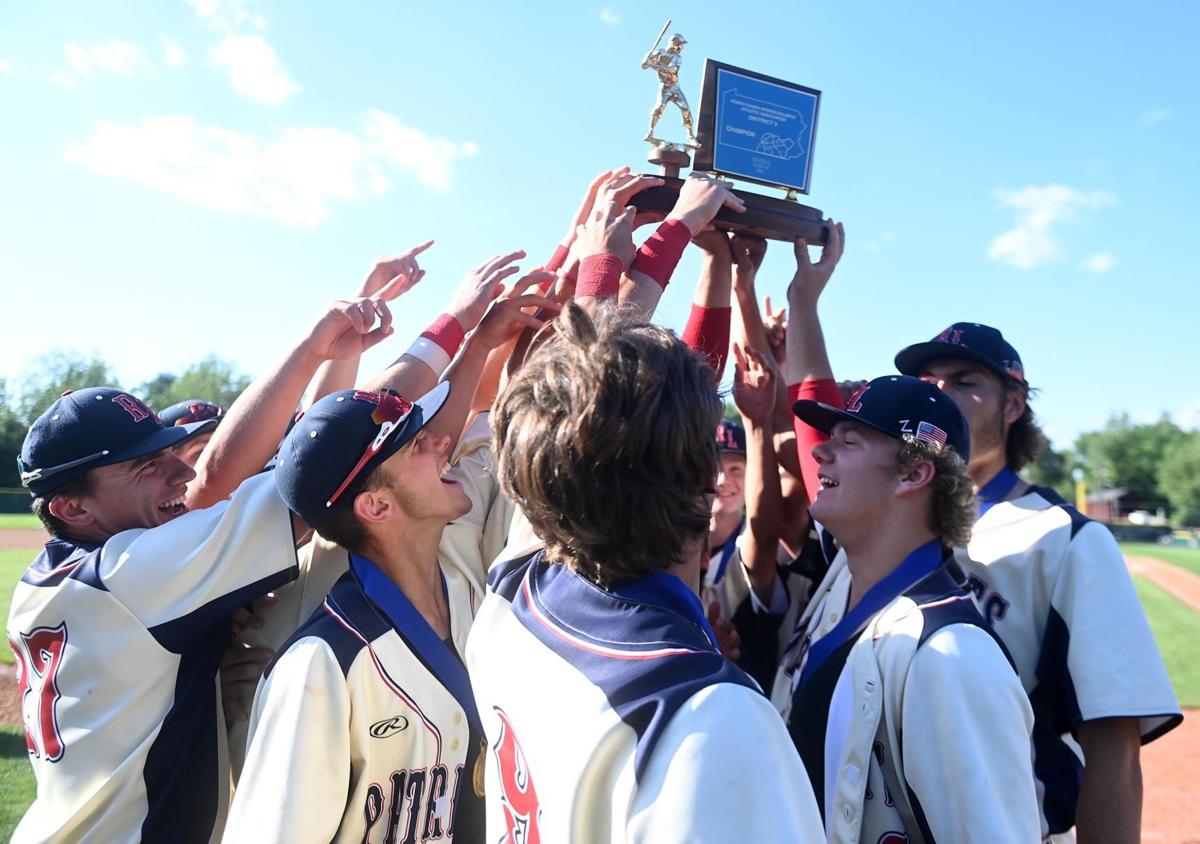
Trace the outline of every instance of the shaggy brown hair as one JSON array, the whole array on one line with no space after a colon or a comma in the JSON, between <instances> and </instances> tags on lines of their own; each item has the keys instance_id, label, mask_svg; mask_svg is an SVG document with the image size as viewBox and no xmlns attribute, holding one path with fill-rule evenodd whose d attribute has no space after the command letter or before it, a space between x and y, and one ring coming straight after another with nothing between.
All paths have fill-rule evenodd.
<instances>
[{"instance_id":1,"label":"shaggy brown hair","mask_svg":"<svg viewBox=\"0 0 1200 844\"><path fill-rule=\"evenodd\" d=\"M70 527L50 511L50 502L57 497L81 497L89 495L93 489L93 480L91 472L87 472L45 496L39 496L34 498L31 504L31 509L33 513L41 522L48 533L57 538L68 538L70 533Z\"/></svg>"},{"instance_id":2,"label":"shaggy brown hair","mask_svg":"<svg viewBox=\"0 0 1200 844\"><path fill-rule=\"evenodd\" d=\"M701 541L709 529L709 494L719 467L713 434L722 412L712 369L668 330L620 316L612 305L601 306L594 319L572 303L557 321L558 335L536 350L496 402L493 434L502 491L519 505L546 546L549 559L606 588L682 562L686 548Z\"/></svg>"},{"instance_id":3,"label":"shaggy brown hair","mask_svg":"<svg viewBox=\"0 0 1200 844\"><path fill-rule=\"evenodd\" d=\"M929 526L943 545L953 547L965 547L970 540L972 529L978 515L973 483L965 461L952 449L908 438L901 442L896 455L897 472L902 476L908 473L918 461L927 460L933 464L935 477L932 483L933 495Z\"/></svg>"},{"instance_id":4,"label":"shaggy brown hair","mask_svg":"<svg viewBox=\"0 0 1200 844\"><path fill-rule=\"evenodd\" d=\"M1019 391L1024 393L1025 401L1025 409L1022 415L1009 429L1006 444L1006 464L1016 472L1037 459L1046 449L1048 442L1036 419L1030 403L1034 391L1024 383L1011 378L1005 378L1005 387L1007 391Z\"/></svg>"}]
</instances>

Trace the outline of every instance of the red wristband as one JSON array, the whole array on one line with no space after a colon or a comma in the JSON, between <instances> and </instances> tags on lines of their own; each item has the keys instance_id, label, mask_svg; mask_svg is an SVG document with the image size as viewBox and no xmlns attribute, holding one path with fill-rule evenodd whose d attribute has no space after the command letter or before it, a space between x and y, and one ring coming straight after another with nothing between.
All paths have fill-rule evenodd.
<instances>
[{"instance_id":1,"label":"red wristband","mask_svg":"<svg viewBox=\"0 0 1200 844\"><path fill-rule=\"evenodd\" d=\"M465 333L461 325L455 317L447 313L442 313L434 321L420 336L434 342L452 358L457 353L465 338Z\"/></svg>"},{"instance_id":2,"label":"red wristband","mask_svg":"<svg viewBox=\"0 0 1200 844\"><path fill-rule=\"evenodd\" d=\"M549 272L555 272L563 267L569 253L568 248L559 243L550 259L542 269Z\"/></svg>"},{"instance_id":3,"label":"red wristband","mask_svg":"<svg viewBox=\"0 0 1200 844\"><path fill-rule=\"evenodd\" d=\"M721 378L729 348L731 307L706 307L693 303L681 339L690 348L704 355L714 370L718 383Z\"/></svg>"},{"instance_id":4,"label":"red wristband","mask_svg":"<svg viewBox=\"0 0 1200 844\"><path fill-rule=\"evenodd\" d=\"M838 409L844 409L844 404L841 392L835 379L811 379L788 386L788 396L790 401L794 402L798 400L812 400L822 402Z\"/></svg>"},{"instance_id":5,"label":"red wristband","mask_svg":"<svg viewBox=\"0 0 1200 844\"><path fill-rule=\"evenodd\" d=\"M670 219L660 224L654 233L641 245L630 269L648 275L665 289L686 247L692 238L691 231L682 221Z\"/></svg>"},{"instance_id":6,"label":"red wristband","mask_svg":"<svg viewBox=\"0 0 1200 844\"><path fill-rule=\"evenodd\" d=\"M617 296L623 267L621 260L611 253L601 253L586 257L581 261L575 291L575 298L586 297L611 298Z\"/></svg>"}]
</instances>

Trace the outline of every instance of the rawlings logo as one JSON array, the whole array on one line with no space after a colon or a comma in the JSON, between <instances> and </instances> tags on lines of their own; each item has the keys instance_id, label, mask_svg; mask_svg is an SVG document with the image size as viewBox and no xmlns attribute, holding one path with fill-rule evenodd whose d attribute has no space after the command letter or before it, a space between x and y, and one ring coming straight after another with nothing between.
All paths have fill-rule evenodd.
<instances>
[{"instance_id":1,"label":"rawlings logo","mask_svg":"<svg viewBox=\"0 0 1200 844\"><path fill-rule=\"evenodd\" d=\"M369 729L369 733L373 738L384 739L396 734L406 729L409 725L408 720L403 716L396 716L379 721L371 725Z\"/></svg>"}]
</instances>

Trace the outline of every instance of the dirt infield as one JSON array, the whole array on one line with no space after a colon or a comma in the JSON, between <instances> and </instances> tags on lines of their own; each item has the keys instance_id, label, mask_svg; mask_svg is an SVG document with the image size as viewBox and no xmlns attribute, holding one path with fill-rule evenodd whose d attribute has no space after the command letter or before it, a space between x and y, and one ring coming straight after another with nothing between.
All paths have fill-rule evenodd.
<instances>
[{"instance_id":1,"label":"dirt infield","mask_svg":"<svg viewBox=\"0 0 1200 844\"><path fill-rule=\"evenodd\" d=\"M1200 844L1200 803L1197 786L1200 781L1200 710L1186 710L1183 723L1165 736L1142 749L1143 792L1144 798L1142 840L1146 844Z\"/></svg>"},{"instance_id":2,"label":"dirt infield","mask_svg":"<svg viewBox=\"0 0 1200 844\"><path fill-rule=\"evenodd\" d=\"M42 529L0 529L0 549L39 549L49 539L49 535Z\"/></svg>"},{"instance_id":3,"label":"dirt infield","mask_svg":"<svg viewBox=\"0 0 1200 844\"><path fill-rule=\"evenodd\" d=\"M1127 556L1126 560L1130 572L1147 578L1200 614L1200 576L1178 566L1154 558L1142 556Z\"/></svg>"}]
</instances>

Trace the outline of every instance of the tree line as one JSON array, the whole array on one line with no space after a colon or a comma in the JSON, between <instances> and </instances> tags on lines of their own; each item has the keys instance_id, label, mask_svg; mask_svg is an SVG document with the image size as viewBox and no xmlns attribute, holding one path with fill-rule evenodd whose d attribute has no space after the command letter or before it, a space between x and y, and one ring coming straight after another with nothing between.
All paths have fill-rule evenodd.
<instances>
[{"instance_id":1,"label":"tree line","mask_svg":"<svg viewBox=\"0 0 1200 844\"><path fill-rule=\"evenodd\" d=\"M1089 490L1125 488L1124 509L1167 510L1173 523L1182 526L1200 526L1200 431L1183 430L1166 415L1154 423L1134 424L1126 413L1113 414L1102 429L1081 434L1070 449L1049 448L1026 472L1032 482L1053 487L1069 501L1074 501L1074 472L1080 470ZM178 373L162 372L142 384L124 385L103 357L56 350L36 360L11 385L0 378L0 487L12 489L20 486L16 459L29 424L65 390L100 385L123 387L158 411L185 399L201 399L228 406L250 381L229 362L211 355ZM25 510L29 500L18 495L0 497L0 510Z\"/></svg>"}]
</instances>

